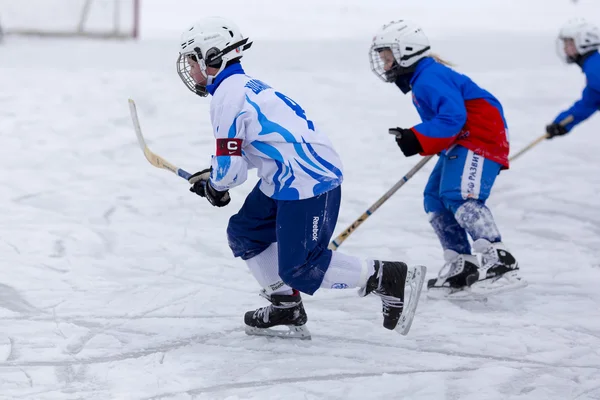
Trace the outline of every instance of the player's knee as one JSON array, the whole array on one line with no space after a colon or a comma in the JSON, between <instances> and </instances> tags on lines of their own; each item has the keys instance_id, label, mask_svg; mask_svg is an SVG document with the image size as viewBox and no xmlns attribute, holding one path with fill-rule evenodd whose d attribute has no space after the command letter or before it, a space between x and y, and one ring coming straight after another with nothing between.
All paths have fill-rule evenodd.
<instances>
[{"instance_id":1,"label":"player's knee","mask_svg":"<svg viewBox=\"0 0 600 400\"><path fill-rule=\"evenodd\" d=\"M439 196L431 193L425 192L424 195L424 209L427 214L441 212L446 208L445 207Z\"/></svg>"},{"instance_id":2,"label":"player's knee","mask_svg":"<svg viewBox=\"0 0 600 400\"><path fill-rule=\"evenodd\" d=\"M304 293L312 295L320 286L322 282L331 259L331 250L325 250L319 254L301 261L287 260L280 255L279 260L279 276L287 285Z\"/></svg>"},{"instance_id":3,"label":"player's knee","mask_svg":"<svg viewBox=\"0 0 600 400\"><path fill-rule=\"evenodd\" d=\"M259 254L267 248L271 243L265 243L254 240L246 235L243 230L238 229L234 217L231 218L227 228L227 234L228 244L234 256L242 258L243 260L247 260Z\"/></svg>"},{"instance_id":4,"label":"player's knee","mask_svg":"<svg viewBox=\"0 0 600 400\"><path fill-rule=\"evenodd\" d=\"M462 193L459 191L448 191L442 193L441 197L441 201L445 209L450 211L454 214L459 207L467 201L462 197Z\"/></svg>"},{"instance_id":5,"label":"player's knee","mask_svg":"<svg viewBox=\"0 0 600 400\"><path fill-rule=\"evenodd\" d=\"M309 269L309 262L305 261L299 264L291 263L280 259L279 260L279 275L282 280L288 285L295 288L296 286L306 279L306 276Z\"/></svg>"},{"instance_id":6,"label":"player's knee","mask_svg":"<svg viewBox=\"0 0 600 400\"><path fill-rule=\"evenodd\" d=\"M228 244L233 253L235 257L239 257L243 255L247 247L246 242L236 231L235 226L231 224L231 220L226 232L227 236Z\"/></svg>"}]
</instances>

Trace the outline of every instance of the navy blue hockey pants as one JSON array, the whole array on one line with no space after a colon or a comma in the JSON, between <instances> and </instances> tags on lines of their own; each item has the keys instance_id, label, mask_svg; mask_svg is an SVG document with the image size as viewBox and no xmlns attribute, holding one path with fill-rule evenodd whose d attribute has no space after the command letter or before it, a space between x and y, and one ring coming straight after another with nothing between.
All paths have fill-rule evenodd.
<instances>
[{"instance_id":1,"label":"navy blue hockey pants","mask_svg":"<svg viewBox=\"0 0 600 400\"><path fill-rule=\"evenodd\" d=\"M304 293L312 295L320 286L331 261L332 253L328 246L337 221L341 198L341 186L314 197L300 200L275 200L262 193L259 188L260 181L247 197L239 212L231 217L227 230L228 242L234 256L247 260L259 254L274 242L278 243L279 276L287 285Z\"/></svg>"}]
</instances>

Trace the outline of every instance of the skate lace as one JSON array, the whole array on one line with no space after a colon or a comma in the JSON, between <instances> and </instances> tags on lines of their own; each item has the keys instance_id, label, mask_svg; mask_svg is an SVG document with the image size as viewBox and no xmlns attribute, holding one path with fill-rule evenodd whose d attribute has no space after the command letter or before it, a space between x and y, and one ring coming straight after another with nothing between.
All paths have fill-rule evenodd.
<instances>
[{"instance_id":1,"label":"skate lace","mask_svg":"<svg viewBox=\"0 0 600 400\"><path fill-rule=\"evenodd\" d=\"M267 322L268 324L270 315L273 305L268 306L257 309L252 316L257 319L261 317L266 324ZM264 289L258 294L262 297L268 300L269 301L271 301L271 296L267 293L265 289Z\"/></svg>"},{"instance_id":2,"label":"skate lace","mask_svg":"<svg viewBox=\"0 0 600 400\"><path fill-rule=\"evenodd\" d=\"M438 279L445 279L451 276L455 276L455 271L460 270L464 265L464 260L462 257L458 257L451 261L446 262L440 270L438 274Z\"/></svg>"},{"instance_id":3,"label":"skate lace","mask_svg":"<svg viewBox=\"0 0 600 400\"><path fill-rule=\"evenodd\" d=\"M388 312L389 308L398 308L403 307L403 301L397 297L385 294L382 288L382 283L383 273L379 274L378 288L372 292L381 298L382 303L382 307L385 315Z\"/></svg>"},{"instance_id":4,"label":"skate lace","mask_svg":"<svg viewBox=\"0 0 600 400\"><path fill-rule=\"evenodd\" d=\"M382 305L384 312L384 314L388 312L389 308L398 308L403 307L403 301L399 298L388 295L383 294L378 291L373 292L382 299Z\"/></svg>"},{"instance_id":5,"label":"skate lace","mask_svg":"<svg viewBox=\"0 0 600 400\"><path fill-rule=\"evenodd\" d=\"M481 253L482 259L482 269L486 270L500 264L500 260L498 255L498 251L492 246L491 246Z\"/></svg>"},{"instance_id":6,"label":"skate lace","mask_svg":"<svg viewBox=\"0 0 600 400\"><path fill-rule=\"evenodd\" d=\"M269 323L269 318L272 306L268 306L266 307L260 308L255 311L253 315L256 319L262 318L265 323Z\"/></svg>"}]
</instances>

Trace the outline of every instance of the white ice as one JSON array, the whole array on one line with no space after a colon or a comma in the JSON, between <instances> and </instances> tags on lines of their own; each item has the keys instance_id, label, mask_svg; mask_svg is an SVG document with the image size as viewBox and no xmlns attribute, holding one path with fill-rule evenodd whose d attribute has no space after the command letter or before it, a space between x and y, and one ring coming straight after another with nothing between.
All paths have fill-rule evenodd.
<instances>
[{"instance_id":1,"label":"white ice","mask_svg":"<svg viewBox=\"0 0 600 400\"><path fill-rule=\"evenodd\" d=\"M386 131L389 126L407 127L419 121L408 97L370 73L367 53L372 34L388 19L407 17L423 21L435 50L502 100L510 127L512 150L517 151L544 133L544 125L579 96L585 79L577 67L562 65L554 53L555 30L570 16L598 17L600 8L595 0L549 0L307 1L172 1L144 0L142 40L137 42L7 39L0 49L0 256L0 399L450 399L600 399L600 121L596 115L567 136L540 144L500 175L489 203L509 248L517 257L530 287L483 302L455 303L422 299L410 334L406 338L382 328L379 299L357 297L354 291L320 291L305 300L313 341L289 341L244 335L242 313L265 304L243 262L232 258L224 235L227 222L254 184L255 178L232 192L232 204L219 210L190 193L186 181L148 164L137 146L126 103L129 96L137 101L142 127L152 150L191 172L207 166L214 147L208 116L208 99L197 98L182 85L174 70L180 31L199 16L214 14L233 17L255 44L244 59L245 70L295 99L333 140L345 163L344 193L337 233L347 226L418 162L418 158L404 158ZM370 218L339 249L347 253L428 265L431 278L443 264L441 250L422 209L422 194L431 162Z\"/></svg>"}]
</instances>

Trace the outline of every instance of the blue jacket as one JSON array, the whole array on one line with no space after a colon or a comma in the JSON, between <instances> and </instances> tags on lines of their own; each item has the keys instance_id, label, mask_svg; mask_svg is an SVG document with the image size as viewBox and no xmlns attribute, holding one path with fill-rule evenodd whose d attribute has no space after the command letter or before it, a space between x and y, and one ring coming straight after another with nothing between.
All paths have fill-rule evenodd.
<instances>
[{"instance_id":1,"label":"blue jacket","mask_svg":"<svg viewBox=\"0 0 600 400\"><path fill-rule=\"evenodd\" d=\"M412 88L413 102L423 122L412 128L423 149L422 155L430 155L438 153L455 144L461 145L508 168L508 154L509 150L507 128L501 104L492 94L481 88L468 77L428 57L419 62L410 83Z\"/></svg>"},{"instance_id":2,"label":"blue jacket","mask_svg":"<svg viewBox=\"0 0 600 400\"><path fill-rule=\"evenodd\" d=\"M567 117L572 116L574 120L565 126L568 132L575 126L589 117L600 108L600 53L596 52L587 57L581 66L584 74L586 75L587 83L583 91L581 99L575 103L567 110L561 113L555 118L554 123L559 123Z\"/></svg>"}]
</instances>

